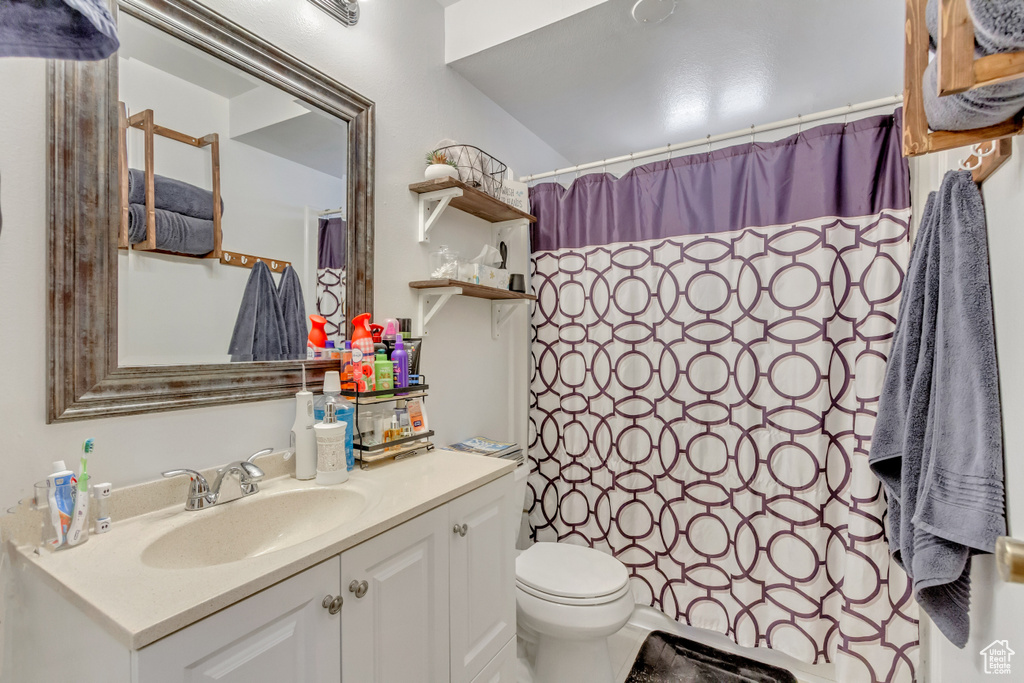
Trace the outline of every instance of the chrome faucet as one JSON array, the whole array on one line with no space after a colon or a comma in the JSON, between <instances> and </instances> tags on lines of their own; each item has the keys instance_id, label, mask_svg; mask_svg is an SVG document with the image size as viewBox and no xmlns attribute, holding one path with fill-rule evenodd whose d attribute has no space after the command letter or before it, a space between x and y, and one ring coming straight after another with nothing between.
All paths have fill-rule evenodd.
<instances>
[{"instance_id":1,"label":"chrome faucet","mask_svg":"<svg viewBox=\"0 0 1024 683\"><path fill-rule=\"evenodd\" d=\"M237 473L242 498L259 492L259 484L265 476L263 471L254 464L255 458L274 452L271 447L252 454L247 460L233 462L218 469L212 489L203 474L191 469L180 469L163 472L163 477L173 477L183 475L189 476L191 480L185 507L189 511L198 510L217 505L221 497L221 487L226 477Z\"/></svg>"}]
</instances>

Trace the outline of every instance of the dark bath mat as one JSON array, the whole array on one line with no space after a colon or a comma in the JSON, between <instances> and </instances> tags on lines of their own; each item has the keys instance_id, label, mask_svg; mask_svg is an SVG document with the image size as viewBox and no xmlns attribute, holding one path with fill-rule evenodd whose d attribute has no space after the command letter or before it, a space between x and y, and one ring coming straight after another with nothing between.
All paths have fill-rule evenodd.
<instances>
[{"instance_id":1,"label":"dark bath mat","mask_svg":"<svg viewBox=\"0 0 1024 683\"><path fill-rule=\"evenodd\" d=\"M689 640L660 631L654 631L648 636L640 650L625 683L798 683L793 674L781 668L770 666L742 656L732 654Z\"/></svg>"}]
</instances>

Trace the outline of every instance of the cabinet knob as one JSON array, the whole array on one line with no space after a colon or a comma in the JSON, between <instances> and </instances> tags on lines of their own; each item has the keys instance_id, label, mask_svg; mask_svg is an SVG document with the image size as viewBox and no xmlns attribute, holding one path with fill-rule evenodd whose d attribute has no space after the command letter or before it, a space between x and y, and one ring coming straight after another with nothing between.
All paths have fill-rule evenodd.
<instances>
[{"instance_id":1,"label":"cabinet knob","mask_svg":"<svg viewBox=\"0 0 1024 683\"><path fill-rule=\"evenodd\" d=\"M365 596L368 590L368 584L366 580L361 581L353 580L349 586L349 591L355 594L356 598L361 598Z\"/></svg>"},{"instance_id":2,"label":"cabinet knob","mask_svg":"<svg viewBox=\"0 0 1024 683\"><path fill-rule=\"evenodd\" d=\"M460 524L455 524L453 528L453 533L457 534L461 537L465 537L468 532L468 525L466 524L458 525Z\"/></svg>"},{"instance_id":3,"label":"cabinet knob","mask_svg":"<svg viewBox=\"0 0 1024 683\"><path fill-rule=\"evenodd\" d=\"M343 603L343 599L340 595L336 597L328 595L322 600L322 606L327 609L331 615L336 615L341 610Z\"/></svg>"}]
</instances>

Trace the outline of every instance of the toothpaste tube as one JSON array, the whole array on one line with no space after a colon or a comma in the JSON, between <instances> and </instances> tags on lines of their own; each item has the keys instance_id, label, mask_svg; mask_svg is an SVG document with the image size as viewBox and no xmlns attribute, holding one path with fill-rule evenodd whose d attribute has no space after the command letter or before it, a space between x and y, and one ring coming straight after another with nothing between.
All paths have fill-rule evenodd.
<instances>
[{"instance_id":1,"label":"toothpaste tube","mask_svg":"<svg viewBox=\"0 0 1024 683\"><path fill-rule=\"evenodd\" d=\"M63 460L53 462L54 473L47 477L48 499L52 523L56 531L56 537L53 542L53 548L59 548L65 544L69 528L71 524L74 508L76 478L73 472L66 468Z\"/></svg>"}]
</instances>

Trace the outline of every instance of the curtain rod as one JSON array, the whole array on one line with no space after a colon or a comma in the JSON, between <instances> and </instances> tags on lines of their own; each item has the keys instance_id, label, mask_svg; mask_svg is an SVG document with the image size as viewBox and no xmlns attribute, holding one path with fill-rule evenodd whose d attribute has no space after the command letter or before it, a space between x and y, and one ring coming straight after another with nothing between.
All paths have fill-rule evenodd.
<instances>
[{"instance_id":1,"label":"curtain rod","mask_svg":"<svg viewBox=\"0 0 1024 683\"><path fill-rule=\"evenodd\" d=\"M857 104L853 104L805 116L799 115L793 118L723 134L711 135L704 138L668 145L645 151L559 169L554 171L521 177L519 182L527 182L600 167L669 153L731 139L735 139L798 125L812 123L822 120L901 103L904 99L900 94L889 97Z\"/></svg>"}]
</instances>

